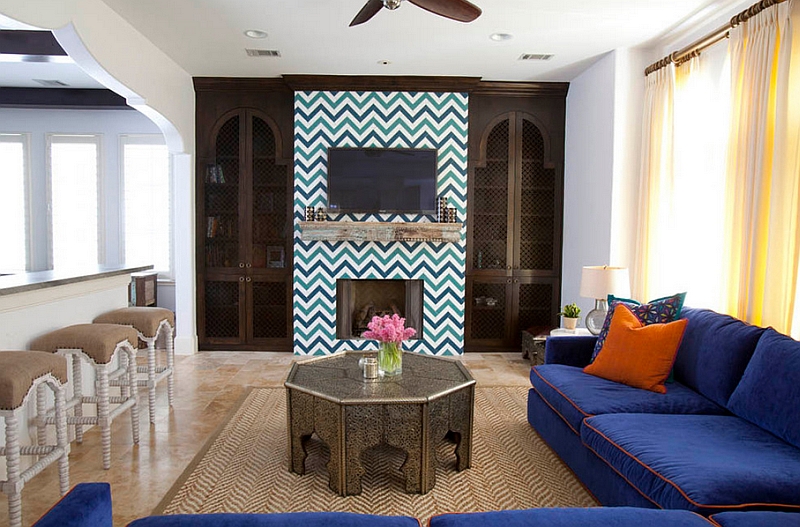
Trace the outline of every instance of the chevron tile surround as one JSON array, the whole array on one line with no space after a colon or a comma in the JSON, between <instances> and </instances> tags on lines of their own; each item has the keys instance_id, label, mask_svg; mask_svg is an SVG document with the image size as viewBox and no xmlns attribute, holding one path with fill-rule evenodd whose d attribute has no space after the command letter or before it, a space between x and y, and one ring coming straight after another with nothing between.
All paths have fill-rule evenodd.
<instances>
[{"instance_id":1,"label":"chevron tile surround","mask_svg":"<svg viewBox=\"0 0 800 527\"><path fill-rule=\"evenodd\" d=\"M434 148L438 150L438 196L448 196L451 205L457 208L460 221L466 218L468 94L462 93L390 92L334 92L309 91L294 93L294 237L293 310L294 353L300 355L324 355L347 349L376 349L375 341L335 339L336 279L423 279L424 286L422 339L404 342L406 350L435 355L460 355L464 347L465 259L466 247L464 229L459 243L302 242L298 226L308 205L325 207L327 203L327 147ZM348 214L330 218L357 221L436 221L426 215Z\"/></svg>"}]
</instances>

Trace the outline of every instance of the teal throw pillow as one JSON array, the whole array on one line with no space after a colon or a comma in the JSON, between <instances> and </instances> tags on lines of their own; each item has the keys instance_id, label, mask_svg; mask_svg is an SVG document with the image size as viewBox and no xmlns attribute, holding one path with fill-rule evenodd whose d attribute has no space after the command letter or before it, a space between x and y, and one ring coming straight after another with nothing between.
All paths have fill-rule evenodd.
<instances>
[{"instance_id":1,"label":"teal throw pillow","mask_svg":"<svg viewBox=\"0 0 800 527\"><path fill-rule=\"evenodd\" d=\"M591 359L592 363L601 350L608 333L615 307L620 304L625 305L645 325L660 323L668 323L679 319L685 298L686 292L656 299L644 304L631 299L618 298L608 294L608 312L598 338Z\"/></svg>"}]
</instances>

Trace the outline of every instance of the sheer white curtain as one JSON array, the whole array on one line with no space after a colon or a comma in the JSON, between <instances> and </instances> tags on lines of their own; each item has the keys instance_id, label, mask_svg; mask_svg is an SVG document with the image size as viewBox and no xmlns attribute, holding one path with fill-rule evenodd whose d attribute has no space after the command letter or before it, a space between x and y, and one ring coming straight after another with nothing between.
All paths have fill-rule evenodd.
<instances>
[{"instance_id":1,"label":"sheer white curtain","mask_svg":"<svg viewBox=\"0 0 800 527\"><path fill-rule=\"evenodd\" d=\"M646 77L643 126L642 161L640 180L639 220L637 232L636 260L638 265L634 266L632 280L632 292L635 298L649 299L659 287L654 278L663 276L665 269L663 256L669 249L666 241L670 230L669 220L673 215L672 202L674 146L674 122L675 68L672 63Z\"/></svg>"},{"instance_id":2,"label":"sheer white curtain","mask_svg":"<svg viewBox=\"0 0 800 527\"><path fill-rule=\"evenodd\" d=\"M725 275L727 312L758 325L772 325L779 331L788 333L792 330L800 259L800 164L798 160L798 133L800 129L800 109L797 101L800 84L792 84L792 35L791 12L794 0L789 0L761 12L731 31L731 43L732 117L728 161L726 228L730 231L724 251L728 265ZM799 59L795 56L795 68Z\"/></svg>"}]
</instances>

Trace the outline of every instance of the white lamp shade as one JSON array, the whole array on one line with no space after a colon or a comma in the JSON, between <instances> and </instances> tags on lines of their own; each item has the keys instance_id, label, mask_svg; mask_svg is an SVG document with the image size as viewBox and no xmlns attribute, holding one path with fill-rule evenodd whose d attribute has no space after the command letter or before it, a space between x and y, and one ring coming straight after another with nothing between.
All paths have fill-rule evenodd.
<instances>
[{"instance_id":1,"label":"white lamp shade","mask_svg":"<svg viewBox=\"0 0 800 527\"><path fill-rule=\"evenodd\" d=\"M620 297L626 298L630 297L630 282L628 269L623 267L599 266L583 266L582 273L580 291L580 296L590 298L605 300L609 294Z\"/></svg>"}]
</instances>

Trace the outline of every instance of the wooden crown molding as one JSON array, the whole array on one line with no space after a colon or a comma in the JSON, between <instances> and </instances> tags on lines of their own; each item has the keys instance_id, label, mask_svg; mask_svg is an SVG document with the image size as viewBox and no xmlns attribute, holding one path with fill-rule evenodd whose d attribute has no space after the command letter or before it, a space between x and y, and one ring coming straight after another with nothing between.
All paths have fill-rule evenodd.
<instances>
[{"instance_id":1,"label":"wooden crown molding","mask_svg":"<svg viewBox=\"0 0 800 527\"><path fill-rule=\"evenodd\" d=\"M410 91L437 92L464 92L483 95L530 97L535 96L544 96L565 97L569 87L568 82L523 82L483 81L478 77L412 76L300 75L289 74L278 78L197 77L193 78L195 91L272 91L277 90L310 91Z\"/></svg>"},{"instance_id":2,"label":"wooden crown molding","mask_svg":"<svg viewBox=\"0 0 800 527\"><path fill-rule=\"evenodd\" d=\"M193 77L193 81L195 92L206 91L265 91L286 90L291 89L282 78L256 78L234 77Z\"/></svg>"},{"instance_id":3,"label":"wooden crown molding","mask_svg":"<svg viewBox=\"0 0 800 527\"><path fill-rule=\"evenodd\" d=\"M104 89L47 88L0 87L0 107L15 108L83 109L132 109L127 103L126 99L110 90Z\"/></svg>"},{"instance_id":4,"label":"wooden crown molding","mask_svg":"<svg viewBox=\"0 0 800 527\"><path fill-rule=\"evenodd\" d=\"M441 92L470 92L481 80L477 77L412 76L363 76L331 75L284 75L283 77L287 84L295 91L323 90L328 91L418 91Z\"/></svg>"}]
</instances>

